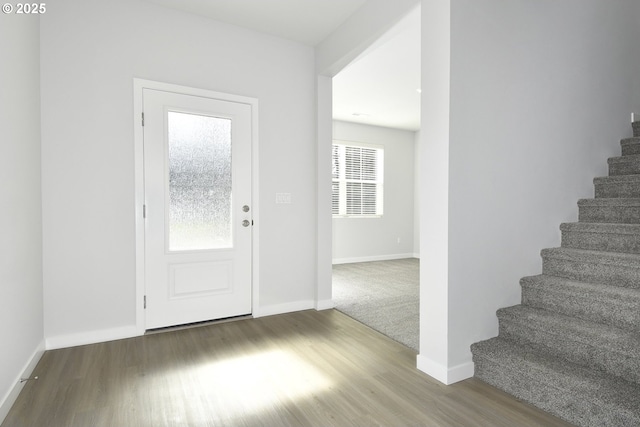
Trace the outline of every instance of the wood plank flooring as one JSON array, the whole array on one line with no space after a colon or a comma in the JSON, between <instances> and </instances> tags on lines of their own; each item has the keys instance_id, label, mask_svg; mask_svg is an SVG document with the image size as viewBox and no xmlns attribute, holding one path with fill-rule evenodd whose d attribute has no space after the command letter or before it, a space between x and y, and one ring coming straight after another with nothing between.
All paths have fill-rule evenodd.
<instances>
[{"instance_id":1,"label":"wood plank flooring","mask_svg":"<svg viewBox=\"0 0 640 427\"><path fill-rule=\"evenodd\" d=\"M570 426L561 420L520 402L474 378L446 387L416 369L414 351L334 310L310 311L196 327L124 340L45 352L34 372L40 379L27 383L1 427L35 426L39 427L238 426Z\"/></svg>"}]
</instances>

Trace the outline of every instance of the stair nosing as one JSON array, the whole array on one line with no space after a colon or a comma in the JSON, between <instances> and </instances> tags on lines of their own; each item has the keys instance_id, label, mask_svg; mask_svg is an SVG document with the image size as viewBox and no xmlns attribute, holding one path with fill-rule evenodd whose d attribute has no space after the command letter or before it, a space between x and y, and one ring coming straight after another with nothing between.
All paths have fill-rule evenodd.
<instances>
[{"instance_id":1,"label":"stair nosing","mask_svg":"<svg viewBox=\"0 0 640 427\"><path fill-rule=\"evenodd\" d=\"M604 283L598 283L582 281L559 276L555 276L547 274L539 274L532 276L526 276L520 279L520 284L538 284L546 282L552 282L546 287L555 289L562 293L563 291L562 284L566 284L571 287L579 287L586 288L590 292L604 294L608 296L618 296L640 300L640 288L629 288L611 285Z\"/></svg>"},{"instance_id":2,"label":"stair nosing","mask_svg":"<svg viewBox=\"0 0 640 427\"><path fill-rule=\"evenodd\" d=\"M541 255L544 259L545 256L572 260L590 258L597 258L597 261L610 259L618 261L622 264L625 264L624 261L631 261L635 263L637 268L640 268L640 254L634 254L619 252L596 251L594 250L580 249L561 247L554 248L546 248L541 250Z\"/></svg>"},{"instance_id":3,"label":"stair nosing","mask_svg":"<svg viewBox=\"0 0 640 427\"><path fill-rule=\"evenodd\" d=\"M640 137L631 137L627 138L624 138L620 140L620 144L623 145L631 145L640 144Z\"/></svg>"},{"instance_id":4,"label":"stair nosing","mask_svg":"<svg viewBox=\"0 0 640 427\"><path fill-rule=\"evenodd\" d=\"M609 165L619 163L631 163L640 162L640 154L630 154L632 155L627 155L611 157L607 159L607 161Z\"/></svg>"},{"instance_id":5,"label":"stair nosing","mask_svg":"<svg viewBox=\"0 0 640 427\"><path fill-rule=\"evenodd\" d=\"M576 231L586 233L599 233L614 234L631 235L640 233L640 224L611 223L593 222L572 222L570 223L563 223L559 226L561 231Z\"/></svg>"},{"instance_id":6,"label":"stair nosing","mask_svg":"<svg viewBox=\"0 0 640 427\"><path fill-rule=\"evenodd\" d=\"M607 184L633 182L640 181L640 174L630 174L626 175L616 175L601 177L597 177L593 179L594 184Z\"/></svg>"},{"instance_id":7,"label":"stair nosing","mask_svg":"<svg viewBox=\"0 0 640 427\"><path fill-rule=\"evenodd\" d=\"M620 198L592 198L582 199L578 200L578 206L598 206L609 207L614 206L631 207L635 207L640 206L640 198L630 198L622 197Z\"/></svg>"}]
</instances>

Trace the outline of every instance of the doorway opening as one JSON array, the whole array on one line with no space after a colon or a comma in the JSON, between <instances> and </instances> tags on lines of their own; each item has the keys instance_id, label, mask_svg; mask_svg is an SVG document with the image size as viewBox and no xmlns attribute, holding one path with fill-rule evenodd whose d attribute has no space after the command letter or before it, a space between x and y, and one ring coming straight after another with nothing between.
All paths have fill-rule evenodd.
<instances>
[{"instance_id":1,"label":"doorway opening","mask_svg":"<svg viewBox=\"0 0 640 427\"><path fill-rule=\"evenodd\" d=\"M419 155L421 56L420 8L418 7L384 35L359 57L333 77L333 139L342 143L373 144L384 148L384 207L381 215L358 216L334 214L332 220L332 297L337 309L365 324L418 351L419 335L419 234L418 162Z\"/></svg>"}]
</instances>

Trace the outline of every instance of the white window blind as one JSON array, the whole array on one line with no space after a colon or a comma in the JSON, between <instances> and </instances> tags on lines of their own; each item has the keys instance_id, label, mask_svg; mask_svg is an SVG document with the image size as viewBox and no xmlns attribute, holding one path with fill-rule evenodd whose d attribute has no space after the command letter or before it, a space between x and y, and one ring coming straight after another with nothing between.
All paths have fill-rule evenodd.
<instances>
[{"instance_id":1,"label":"white window blind","mask_svg":"<svg viewBox=\"0 0 640 427\"><path fill-rule=\"evenodd\" d=\"M379 216L383 214L383 175L384 153L383 148L360 144L340 143L334 141L332 149L332 161L333 165L332 172L333 179L332 186L332 214L342 216Z\"/></svg>"}]
</instances>

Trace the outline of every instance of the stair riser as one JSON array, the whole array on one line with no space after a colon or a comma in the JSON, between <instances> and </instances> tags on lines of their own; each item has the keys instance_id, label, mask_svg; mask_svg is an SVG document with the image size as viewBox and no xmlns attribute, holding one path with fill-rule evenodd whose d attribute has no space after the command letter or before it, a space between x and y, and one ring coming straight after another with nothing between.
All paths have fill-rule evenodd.
<instances>
[{"instance_id":1,"label":"stair riser","mask_svg":"<svg viewBox=\"0 0 640 427\"><path fill-rule=\"evenodd\" d=\"M612 176L627 175L640 174L640 161L628 161L623 162L618 162L609 164L609 175Z\"/></svg>"},{"instance_id":2,"label":"stair riser","mask_svg":"<svg viewBox=\"0 0 640 427\"><path fill-rule=\"evenodd\" d=\"M598 400L590 400L584 396L573 393L571 387L564 388L540 382L540 378L546 378L552 374L545 372L531 372L530 370L517 367L508 367L474 354L475 372L474 376L520 399L559 417L580 427L612 427L640 425L640 416L619 411L601 404Z\"/></svg>"},{"instance_id":3,"label":"stair riser","mask_svg":"<svg viewBox=\"0 0 640 427\"><path fill-rule=\"evenodd\" d=\"M640 253L640 235L627 234L600 233L569 231L562 231L562 247L600 251L630 253Z\"/></svg>"},{"instance_id":4,"label":"stair riser","mask_svg":"<svg viewBox=\"0 0 640 427\"><path fill-rule=\"evenodd\" d=\"M638 121L632 123L634 137L640 137L640 121Z\"/></svg>"},{"instance_id":5,"label":"stair riser","mask_svg":"<svg viewBox=\"0 0 640 427\"><path fill-rule=\"evenodd\" d=\"M620 223L633 224L640 224L640 209L635 206L579 206L579 221L582 222Z\"/></svg>"},{"instance_id":6,"label":"stair riser","mask_svg":"<svg viewBox=\"0 0 640 427\"><path fill-rule=\"evenodd\" d=\"M628 144L622 146L622 154L623 156L634 155L639 155L640 153L640 144Z\"/></svg>"},{"instance_id":7,"label":"stair riser","mask_svg":"<svg viewBox=\"0 0 640 427\"><path fill-rule=\"evenodd\" d=\"M601 263L595 263L583 261L579 261L548 257L543 257L543 274L561 277L573 280L594 283L602 283L607 285L624 287L629 288L640 288L640 269L632 267Z\"/></svg>"},{"instance_id":8,"label":"stair riser","mask_svg":"<svg viewBox=\"0 0 640 427\"><path fill-rule=\"evenodd\" d=\"M633 349L632 354L615 352L608 348L605 339L601 342L593 341L587 343L578 341L572 337L560 331L553 333L547 330L544 325L540 325L530 321L525 325L500 318L499 323L499 336L504 339L510 340L524 346L531 346L546 353L555 355L569 361L586 367L600 370L612 375L640 384L640 347Z\"/></svg>"},{"instance_id":9,"label":"stair riser","mask_svg":"<svg viewBox=\"0 0 640 427\"><path fill-rule=\"evenodd\" d=\"M554 292L547 289L541 290L522 284L522 304L528 306L545 310L598 323L609 325L630 331L640 332L640 299L634 300L623 300L603 294L592 294L578 293L568 294L560 291Z\"/></svg>"},{"instance_id":10,"label":"stair riser","mask_svg":"<svg viewBox=\"0 0 640 427\"><path fill-rule=\"evenodd\" d=\"M613 183L611 184L595 184L595 198L640 198L640 186L636 183Z\"/></svg>"}]
</instances>

